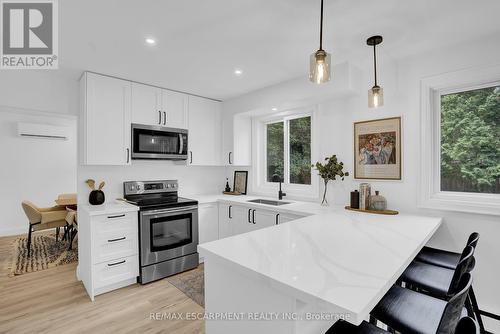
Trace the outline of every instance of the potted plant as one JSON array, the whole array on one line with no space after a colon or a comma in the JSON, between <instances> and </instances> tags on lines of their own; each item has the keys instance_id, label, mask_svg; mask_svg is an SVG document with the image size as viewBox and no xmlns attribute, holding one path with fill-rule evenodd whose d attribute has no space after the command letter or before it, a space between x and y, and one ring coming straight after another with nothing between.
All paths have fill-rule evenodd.
<instances>
[{"instance_id":1,"label":"potted plant","mask_svg":"<svg viewBox=\"0 0 500 334\"><path fill-rule=\"evenodd\" d=\"M331 180L335 181L337 176L341 178L342 182L344 179L344 177L349 176L349 172L343 172L343 162L339 162L335 154L330 157L325 158L326 163L322 164L323 163L317 162L312 165L318 172L321 178L323 179L325 188L321 205L329 205L326 198L328 182Z\"/></svg>"}]
</instances>

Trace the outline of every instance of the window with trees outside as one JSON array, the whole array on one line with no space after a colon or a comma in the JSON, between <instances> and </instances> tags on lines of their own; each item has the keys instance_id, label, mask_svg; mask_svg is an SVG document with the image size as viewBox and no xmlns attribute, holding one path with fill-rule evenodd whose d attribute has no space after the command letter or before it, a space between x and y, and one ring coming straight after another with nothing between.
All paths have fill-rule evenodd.
<instances>
[{"instance_id":1,"label":"window with trees outside","mask_svg":"<svg viewBox=\"0 0 500 334\"><path fill-rule=\"evenodd\" d=\"M494 85L489 87L444 94L440 95L440 117L441 121L440 128L441 139L440 152L440 183L441 191L458 192L500 194L500 86Z\"/></svg>"},{"instance_id":2,"label":"window with trees outside","mask_svg":"<svg viewBox=\"0 0 500 334\"><path fill-rule=\"evenodd\" d=\"M300 117L288 117L276 122L266 123L266 178L267 182L273 182L273 178L279 177L285 183L303 185L311 185L311 116Z\"/></svg>"}]
</instances>

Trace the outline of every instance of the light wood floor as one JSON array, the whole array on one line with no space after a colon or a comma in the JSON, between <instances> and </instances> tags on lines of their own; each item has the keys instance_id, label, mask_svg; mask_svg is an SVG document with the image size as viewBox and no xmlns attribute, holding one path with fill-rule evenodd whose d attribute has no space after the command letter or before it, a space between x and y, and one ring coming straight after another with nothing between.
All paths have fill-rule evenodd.
<instances>
[{"instance_id":1,"label":"light wood floor","mask_svg":"<svg viewBox=\"0 0 500 334\"><path fill-rule=\"evenodd\" d=\"M90 301L81 282L76 279L76 263L14 277L8 277L7 262L10 258L11 244L15 237L0 237L0 333L158 333L204 333L204 322L200 320L193 321L181 320L150 320L150 313L174 313L203 312L203 308L186 296L166 280L162 280L143 286L135 285L97 296L95 302Z\"/></svg>"}]
</instances>

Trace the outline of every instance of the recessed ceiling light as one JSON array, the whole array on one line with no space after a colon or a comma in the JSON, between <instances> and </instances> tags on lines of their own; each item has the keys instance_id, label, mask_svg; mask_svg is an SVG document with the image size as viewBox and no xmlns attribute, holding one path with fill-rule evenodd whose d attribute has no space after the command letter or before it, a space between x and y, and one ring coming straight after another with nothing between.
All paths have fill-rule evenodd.
<instances>
[{"instance_id":1,"label":"recessed ceiling light","mask_svg":"<svg viewBox=\"0 0 500 334\"><path fill-rule=\"evenodd\" d=\"M277 109L279 108L274 107L270 110L275 111L279 110Z\"/></svg>"},{"instance_id":2,"label":"recessed ceiling light","mask_svg":"<svg viewBox=\"0 0 500 334\"><path fill-rule=\"evenodd\" d=\"M156 44L156 40L152 38L146 38L145 40L146 44L150 45L154 45Z\"/></svg>"},{"instance_id":3,"label":"recessed ceiling light","mask_svg":"<svg viewBox=\"0 0 500 334\"><path fill-rule=\"evenodd\" d=\"M240 69L235 69L234 72L235 75L239 76L243 74L243 71Z\"/></svg>"}]
</instances>

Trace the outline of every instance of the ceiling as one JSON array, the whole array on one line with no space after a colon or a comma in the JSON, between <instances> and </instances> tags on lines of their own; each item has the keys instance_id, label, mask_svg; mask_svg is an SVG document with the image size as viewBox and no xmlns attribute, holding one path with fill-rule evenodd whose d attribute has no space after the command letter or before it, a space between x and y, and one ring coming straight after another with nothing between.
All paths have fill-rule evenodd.
<instances>
[{"instance_id":1,"label":"ceiling","mask_svg":"<svg viewBox=\"0 0 500 334\"><path fill-rule=\"evenodd\" d=\"M309 55L318 48L319 0L134 0L59 0L60 69L78 75L85 69L218 99L226 99L297 77L307 75ZM325 0L325 19L324 48L331 53L333 63L370 56L364 39L374 34L382 34L385 40L380 49L381 56L395 59L450 44L456 44L500 31L499 11L500 1L494 0L471 1L467 0L389 0L377 1L355 0ZM147 46L143 39L150 36L157 40L157 46ZM234 75L234 68L243 69L243 74L238 77Z\"/></svg>"}]
</instances>

